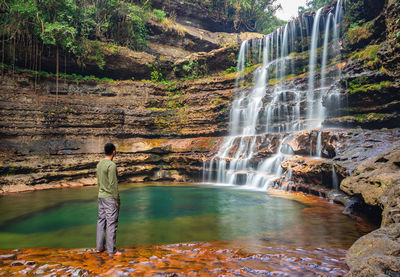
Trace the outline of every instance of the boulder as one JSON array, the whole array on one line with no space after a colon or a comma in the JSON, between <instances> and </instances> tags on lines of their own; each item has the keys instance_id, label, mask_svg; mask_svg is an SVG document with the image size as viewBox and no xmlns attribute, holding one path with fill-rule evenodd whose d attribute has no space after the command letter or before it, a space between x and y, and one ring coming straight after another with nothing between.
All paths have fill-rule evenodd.
<instances>
[{"instance_id":1,"label":"boulder","mask_svg":"<svg viewBox=\"0 0 400 277\"><path fill-rule=\"evenodd\" d=\"M383 154L364 161L357 167L352 176L349 177L343 180L341 184L341 189L349 195L361 195L366 203L370 205L377 205L384 206L383 199L383 195L389 190L391 190L394 184L400 183L400 144L397 145L390 148Z\"/></svg>"},{"instance_id":2,"label":"boulder","mask_svg":"<svg viewBox=\"0 0 400 277\"><path fill-rule=\"evenodd\" d=\"M398 272L400 272L400 241L399 237L400 231L400 224L392 224L385 227L381 228L366 235L356 241L348 251L346 257L346 262L350 268L349 273L345 276L352 277L364 277L387 276L398 276Z\"/></svg>"},{"instance_id":3,"label":"boulder","mask_svg":"<svg viewBox=\"0 0 400 277\"><path fill-rule=\"evenodd\" d=\"M400 144L396 144L389 148L382 154L364 161L355 170L353 175L342 181L341 188L347 193L353 195L361 195L367 204L378 206L383 208L381 228L359 239L349 250L346 256L346 261L350 268L350 270L347 276L377 276L381 274L385 274L385 276L398 276L393 274L400 272L400 173Z\"/></svg>"}]
</instances>

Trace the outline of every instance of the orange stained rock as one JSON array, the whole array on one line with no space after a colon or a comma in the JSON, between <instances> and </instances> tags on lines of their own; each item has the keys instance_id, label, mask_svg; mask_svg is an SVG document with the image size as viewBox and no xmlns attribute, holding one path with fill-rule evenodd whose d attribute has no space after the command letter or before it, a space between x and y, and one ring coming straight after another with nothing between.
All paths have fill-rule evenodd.
<instances>
[{"instance_id":1,"label":"orange stained rock","mask_svg":"<svg viewBox=\"0 0 400 277\"><path fill-rule=\"evenodd\" d=\"M347 65L347 62L343 62L341 63L340 63L336 65L337 69L343 70Z\"/></svg>"},{"instance_id":2,"label":"orange stained rock","mask_svg":"<svg viewBox=\"0 0 400 277\"><path fill-rule=\"evenodd\" d=\"M125 249L122 256L109 256L105 253L98 254L92 249L53 249L43 248L6 251L0 251L0 255L10 254L10 252L17 255L11 259L2 261L0 275L7 276L12 274L18 276L26 274L30 275L36 274L45 275L53 273L57 276L68 276L76 272L90 276L176 276L264 276L268 273L285 274L289 276L341 276L347 272L347 268L344 262L345 251L330 249L286 249L267 247L263 254L257 253L249 253L239 249L222 247L223 242L202 243L187 243L158 246L143 247L137 246ZM15 260L19 261L16 266Z\"/></svg>"}]
</instances>

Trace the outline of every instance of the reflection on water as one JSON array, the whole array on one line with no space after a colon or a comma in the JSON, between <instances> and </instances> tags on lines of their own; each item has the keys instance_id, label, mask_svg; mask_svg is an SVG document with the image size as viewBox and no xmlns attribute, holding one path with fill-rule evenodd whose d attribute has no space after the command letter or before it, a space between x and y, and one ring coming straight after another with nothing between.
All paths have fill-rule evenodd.
<instances>
[{"instance_id":1,"label":"reflection on water","mask_svg":"<svg viewBox=\"0 0 400 277\"><path fill-rule=\"evenodd\" d=\"M126 186L121 191L121 208L118 235L118 245L145 245L195 241L222 241L226 244L235 243L249 249L272 245L281 245L293 247L331 247L346 248L365 233L353 220L341 214L336 206L322 201L316 201L304 204L298 201L269 196L263 193L230 189L199 186L185 187L157 186ZM0 244L2 248L16 248L45 246L52 247L93 247L95 239L97 208L97 188L84 188L46 191L0 197Z\"/></svg>"}]
</instances>

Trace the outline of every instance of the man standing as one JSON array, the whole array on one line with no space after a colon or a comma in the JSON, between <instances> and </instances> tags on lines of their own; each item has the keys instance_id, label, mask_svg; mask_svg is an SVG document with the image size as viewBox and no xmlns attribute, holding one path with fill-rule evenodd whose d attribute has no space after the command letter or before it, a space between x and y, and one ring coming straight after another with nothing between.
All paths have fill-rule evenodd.
<instances>
[{"instance_id":1,"label":"man standing","mask_svg":"<svg viewBox=\"0 0 400 277\"><path fill-rule=\"evenodd\" d=\"M118 185L116 164L112 161L116 154L116 147L111 143L107 143L104 148L105 154L105 158L100 161L97 165L97 183L99 187L98 200L98 215L97 228L96 245L98 253L105 251L105 242L106 240L107 252L110 255L121 255L121 252L117 251L115 246L116 242L116 234L118 225L118 221L120 202Z\"/></svg>"}]
</instances>

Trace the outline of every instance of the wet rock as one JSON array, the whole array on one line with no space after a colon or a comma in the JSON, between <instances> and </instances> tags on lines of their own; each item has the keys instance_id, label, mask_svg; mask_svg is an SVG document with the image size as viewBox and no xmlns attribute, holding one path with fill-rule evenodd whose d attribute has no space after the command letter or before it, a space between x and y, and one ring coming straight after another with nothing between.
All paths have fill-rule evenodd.
<instances>
[{"instance_id":1,"label":"wet rock","mask_svg":"<svg viewBox=\"0 0 400 277\"><path fill-rule=\"evenodd\" d=\"M112 274L115 276L131 276L130 273L122 271L114 271Z\"/></svg>"},{"instance_id":2,"label":"wet rock","mask_svg":"<svg viewBox=\"0 0 400 277\"><path fill-rule=\"evenodd\" d=\"M345 169L335 164L330 160L318 158L296 156L292 156L280 164L289 174L289 179L293 182L297 184L303 184L318 185L329 188L338 189L338 185L342 179L346 176Z\"/></svg>"},{"instance_id":3,"label":"wet rock","mask_svg":"<svg viewBox=\"0 0 400 277\"><path fill-rule=\"evenodd\" d=\"M346 256L346 261L350 268L349 276L376 276L390 272L400 272L400 241L398 237L400 233L400 165L400 146L398 143L385 150L384 153L366 160L359 165L351 176L342 181L341 188L347 193L353 195L361 195L366 203L375 206L383 208L381 228L359 239L349 250Z\"/></svg>"},{"instance_id":4,"label":"wet rock","mask_svg":"<svg viewBox=\"0 0 400 277\"><path fill-rule=\"evenodd\" d=\"M15 260L17 257L17 255L13 254L6 254L4 255L0 255L0 260Z\"/></svg>"},{"instance_id":5,"label":"wet rock","mask_svg":"<svg viewBox=\"0 0 400 277\"><path fill-rule=\"evenodd\" d=\"M397 183L391 188L386 191L382 197L382 203L384 207L382 215L382 226L388 226L394 224L400 224L400 183Z\"/></svg>"},{"instance_id":6,"label":"wet rock","mask_svg":"<svg viewBox=\"0 0 400 277\"><path fill-rule=\"evenodd\" d=\"M387 274L387 272L400 272L400 242L398 236L400 233L400 224L392 224L385 227L381 228L357 240L349 250L346 256L346 262L350 268L350 272L346 275L349 276L372 277L381 274Z\"/></svg>"},{"instance_id":7,"label":"wet rock","mask_svg":"<svg viewBox=\"0 0 400 277\"><path fill-rule=\"evenodd\" d=\"M137 271L135 269L131 268L124 268L123 271L130 272L131 273Z\"/></svg>"},{"instance_id":8,"label":"wet rock","mask_svg":"<svg viewBox=\"0 0 400 277\"><path fill-rule=\"evenodd\" d=\"M9 265L14 266L22 266L26 264L26 261L22 260L16 260L18 261L14 261Z\"/></svg>"},{"instance_id":9,"label":"wet rock","mask_svg":"<svg viewBox=\"0 0 400 277\"><path fill-rule=\"evenodd\" d=\"M344 130L317 130L307 130L299 132L289 135L287 139L285 140L285 144L289 146L293 154L300 155L307 155L314 156L318 155L317 150L318 146L317 145L320 137L321 156L325 158L333 158L336 154L335 149L337 144L343 139Z\"/></svg>"},{"instance_id":10,"label":"wet rock","mask_svg":"<svg viewBox=\"0 0 400 277\"><path fill-rule=\"evenodd\" d=\"M34 261L27 261L26 260L25 265L32 266L36 264L36 262Z\"/></svg>"},{"instance_id":11,"label":"wet rock","mask_svg":"<svg viewBox=\"0 0 400 277\"><path fill-rule=\"evenodd\" d=\"M348 175L352 174L355 169L364 161L368 159L373 158L379 155L384 154L386 150L396 144L400 139L400 130L398 129L389 130L385 129L372 131L367 131L359 129L354 129L343 132L342 137L335 145L336 156L333 159L335 163L346 169Z\"/></svg>"},{"instance_id":12,"label":"wet rock","mask_svg":"<svg viewBox=\"0 0 400 277\"><path fill-rule=\"evenodd\" d=\"M354 195L361 194L365 202L370 205L379 205L384 206L381 198L386 191L393 185L400 182L400 144L389 149L383 154L369 159L361 163L354 172L353 175L343 180L341 184L341 189L349 195Z\"/></svg>"},{"instance_id":13,"label":"wet rock","mask_svg":"<svg viewBox=\"0 0 400 277\"><path fill-rule=\"evenodd\" d=\"M357 198L354 198L350 197L342 192L338 191L331 191L326 194L326 198L332 202L342 204L345 208L344 213L346 214L350 214L355 210L354 207L358 202L362 202Z\"/></svg>"},{"instance_id":14,"label":"wet rock","mask_svg":"<svg viewBox=\"0 0 400 277\"><path fill-rule=\"evenodd\" d=\"M352 214L356 211L361 209L359 208L363 206L363 202L360 198L356 197L352 197L344 204L345 208L343 212L345 214Z\"/></svg>"},{"instance_id":15,"label":"wet rock","mask_svg":"<svg viewBox=\"0 0 400 277\"><path fill-rule=\"evenodd\" d=\"M45 273L50 267L50 265L46 264L44 265L43 265L37 268L35 272L33 273L36 275L41 275Z\"/></svg>"},{"instance_id":16,"label":"wet rock","mask_svg":"<svg viewBox=\"0 0 400 277\"><path fill-rule=\"evenodd\" d=\"M71 275L73 277L80 277L84 275L84 270L80 269L77 269L73 271Z\"/></svg>"},{"instance_id":17,"label":"wet rock","mask_svg":"<svg viewBox=\"0 0 400 277\"><path fill-rule=\"evenodd\" d=\"M151 267L154 267L154 263L150 261L146 262L141 262L137 264L139 265Z\"/></svg>"},{"instance_id":18,"label":"wet rock","mask_svg":"<svg viewBox=\"0 0 400 277\"><path fill-rule=\"evenodd\" d=\"M24 269L19 272L21 275L27 275L31 273L34 268L32 267L28 267Z\"/></svg>"}]
</instances>

